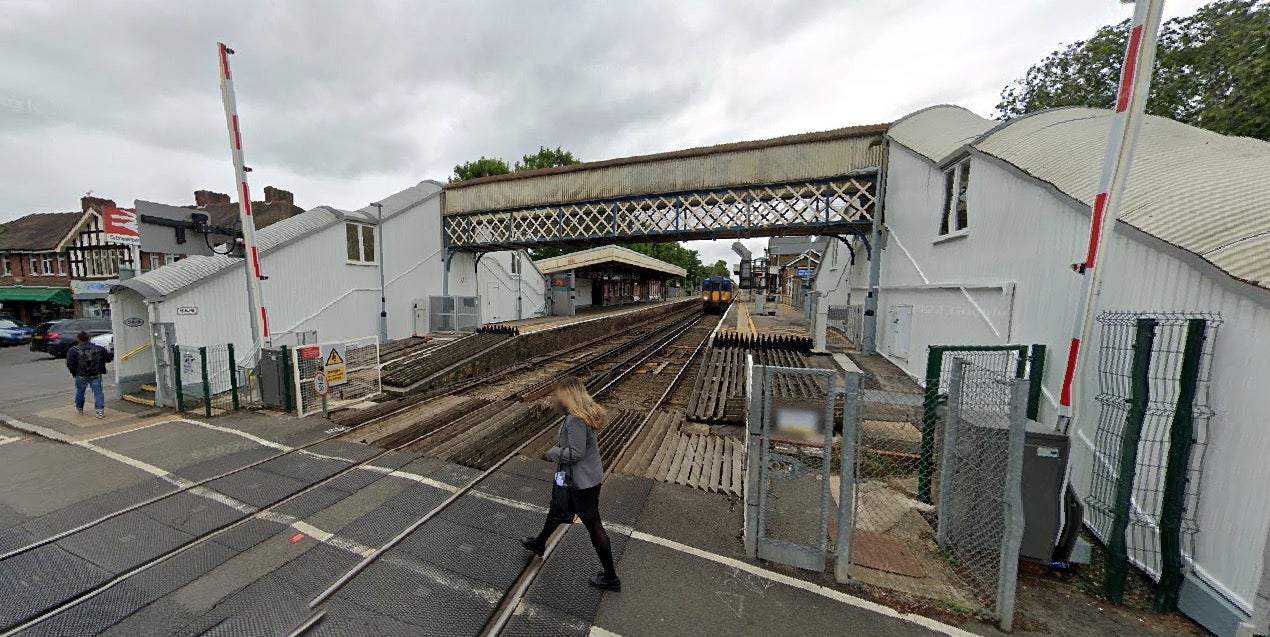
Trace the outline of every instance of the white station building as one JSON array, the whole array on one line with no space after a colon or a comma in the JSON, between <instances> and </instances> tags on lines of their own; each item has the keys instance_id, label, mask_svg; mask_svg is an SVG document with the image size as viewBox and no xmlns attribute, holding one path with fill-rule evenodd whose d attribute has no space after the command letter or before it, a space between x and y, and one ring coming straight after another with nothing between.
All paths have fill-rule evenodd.
<instances>
[{"instance_id":1,"label":"white station building","mask_svg":"<svg viewBox=\"0 0 1270 637\"><path fill-rule=\"evenodd\" d=\"M1048 350L1039 415L1040 424L1054 426L1081 281L1070 266L1084 260L1093 203L1112 116L1110 110L1059 108L1003 122L988 121L960 107L943 105L918 111L895 122L888 130L876 350L920 382L924 381L928 346L944 345L1045 344ZM1193 458L1188 507L1196 528L1183 550L1187 561L1181 609L1219 634L1233 634L1236 626L1270 609L1270 472L1270 427L1264 394L1270 386L1270 142L1217 134L1150 115L1144 120L1118 223L1106 241L1100 310L1218 317L1221 324L1205 347L1208 395L1201 398L1214 412L1197 441L1202 452ZM1080 358L1078 419L1071 431L1071 485L1087 497L1096 465L1114 466L1119 452L1097 438L1101 330L1096 327ZM867 294L870 265L864 245L856 240L854 267L841 243L833 240L816 286L837 304L860 304ZM1159 489L1160 475L1138 473L1134 507ZM1130 539L1130 552L1148 550L1156 538L1151 531Z\"/></svg>"}]
</instances>

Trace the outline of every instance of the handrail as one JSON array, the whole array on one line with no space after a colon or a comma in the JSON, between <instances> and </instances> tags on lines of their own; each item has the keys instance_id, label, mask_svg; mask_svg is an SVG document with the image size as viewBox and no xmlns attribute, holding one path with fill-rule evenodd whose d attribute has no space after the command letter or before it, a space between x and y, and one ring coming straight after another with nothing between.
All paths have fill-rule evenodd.
<instances>
[{"instance_id":1,"label":"handrail","mask_svg":"<svg viewBox=\"0 0 1270 637\"><path fill-rule=\"evenodd\" d=\"M138 347L119 357L119 361L122 362L127 360L131 357L151 347L153 342L147 342L142 345Z\"/></svg>"}]
</instances>

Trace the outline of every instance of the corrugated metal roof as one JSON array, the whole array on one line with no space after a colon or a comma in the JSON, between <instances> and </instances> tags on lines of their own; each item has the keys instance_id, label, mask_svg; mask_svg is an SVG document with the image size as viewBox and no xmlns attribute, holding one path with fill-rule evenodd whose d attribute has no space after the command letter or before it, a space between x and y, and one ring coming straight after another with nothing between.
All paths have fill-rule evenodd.
<instances>
[{"instance_id":1,"label":"corrugated metal roof","mask_svg":"<svg viewBox=\"0 0 1270 637\"><path fill-rule=\"evenodd\" d=\"M139 292L148 299L164 297L200 282L231 268L242 266L242 259L219 256L192 256L121 282L120 286L129 288ZM261 254L266 255L273 250L294 240L343 220L346 213L323 206L274 223L257 233L257 242Z\"/></svg>"},{"instance_id":2,"label":"corrugated metal roof","mask_svg":"<svg viewBox=\"0 0 1270 637\"><path fill-rule=\"evenodd\" d=\"M1248 138L1229 137L1156 116L1146 116L1140 132L1134 161L1121 204L1120 220L1166 242L1197 255L1236 278L1270 289L1270 180L1270 143ZM1104 109L1064 108L1044 111L999 124L979 117L957 106L938 106L911 114L893 125L888 137L942 165L965 151L964 137L978 131L982 133L968 147L1004 161L1091 207L1095 196L1113 113Z\"/></svg>"},{"instance_id":3,"label":"corrugated metal roof","mask_svg":"<svg viewBox=\"0 0 1270 637\"><path fill-rule=\"evenodd\" d=\"M879 167L882 159L880 139L886 125L872 125L751 142L744 142L643 156L593 162L564 167L490 177L445 185L445 214L449 215L668 193L676 193L828 178Z\"/></svg>"},{"instance_id":4,"label":"corrugated metal roof","mask_svg":"<svg viewBox=\"0 0 1270 637\"><path fill-rule=\"evenodd\" d=\"M1119 219L1151 235L1204 258L1233 277L1270 289L1270 143L1250 138L1229 137L1156 116L1147 116L1143 121L1129 178L1122 198ZM1047 111L1013 121L983 136L972 147L1001 159L1089 205L1093 203L1113 114L1103 109L1067 108Z\"/></svg>"},{"instance_id":5,"label":"corrugated metal roof","mask_svg":"<svg viewBox=\"0 0 1270 637\"><path fill-rule=\"evenodd\" d=\"M683 268L623 247L610 245L599 247L540 260L534 262L535 267L543 274L548 274L609 263L619 264L663 273L675 277L684 277L688 272Z\"/></svg>"},{"instance_id":6,"label":"corrugated metal roof","mask_svg":"<svg viewBox=\"0 0 1270 637\"><path fill-rule=\"evenodd\" d=\"M914 112L895 122L888 131L886 137L937 163L955 151L973 141L997 124L993 121L985 119L962 107L954 105L937 105Z\"/></svg>"}]
</instances>

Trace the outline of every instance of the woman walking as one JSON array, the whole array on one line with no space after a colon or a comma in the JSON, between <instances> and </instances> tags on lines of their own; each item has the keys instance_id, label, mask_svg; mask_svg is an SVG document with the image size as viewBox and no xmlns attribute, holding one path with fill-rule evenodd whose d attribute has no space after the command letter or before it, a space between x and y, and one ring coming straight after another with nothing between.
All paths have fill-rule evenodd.
<instances>
[{"instance_id":1,"label":"woman walking","mask_svg":"<svg viewBox=\"0 0 1270 637\"><path fill-rule=\"evenodd\" d=\"M547 457L558 464L553 486L551 506L542 532L536 537L522 538L522 545L539 556L543 556L547 540L560 524L572 522L575 514L582 519L604 570L588 578L591 585L602 590L620 591L621 583L615 571L609 537L603 527L599 511L599 496L604 473L598 448L597 433L606 423L607 411L594 400L577 377L566 377L557 383L553 397L553 407L567 415L558 433L557 445L548 450Z\"/></svg>"}]
</instances>

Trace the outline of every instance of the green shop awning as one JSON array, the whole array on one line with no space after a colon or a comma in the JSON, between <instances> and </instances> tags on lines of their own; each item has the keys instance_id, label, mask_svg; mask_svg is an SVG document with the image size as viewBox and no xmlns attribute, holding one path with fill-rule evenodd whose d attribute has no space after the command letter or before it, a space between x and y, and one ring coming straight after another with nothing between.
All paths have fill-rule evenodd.
<instances>
[{"instance_id":1,"label":"green shop awning","mask_svg":"<svg viewBox=\"0 0 1270 637\"><path fill-rule=\"evenodd\" d=\"M71 305L72 299L71 289L67 288L39 287L27 286L0 286L0 302L44 302L67 306Z\"/></svg>"}]
</instances>

